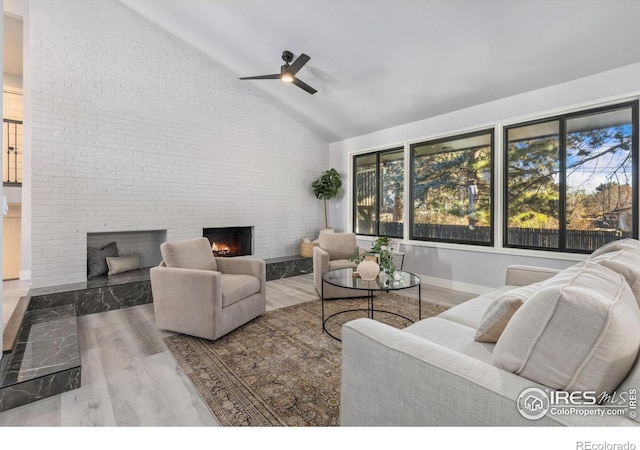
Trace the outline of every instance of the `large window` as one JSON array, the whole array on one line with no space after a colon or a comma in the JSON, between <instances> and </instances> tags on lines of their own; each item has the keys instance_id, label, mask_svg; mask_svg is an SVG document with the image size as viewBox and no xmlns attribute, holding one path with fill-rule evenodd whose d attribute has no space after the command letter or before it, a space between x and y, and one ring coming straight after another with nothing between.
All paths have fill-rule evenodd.
<instances>
[{"instance_id":1,"label":"large window","mask_svg":"<svg viewBox=\"0 0 640 450\"><path fill-rule=\"evenodd\" d=\"M531 123L519 124L505 128L505 224L504 245L510 247L545 249L588 253L608 242L626 237L637 237L637 181L638 155L637 132L637 102L560 116Z\"/></svg>"},{"instance_id":2,"label":"large window","mask_svg":"<svg viewBox=\"0 0 640 450\"><path fill-rule=\"evenodd\" d=\"M353 228L356 234L395 237L401 238L403 234L404 202L404 151L402 147L383 151L354 156L354 195Z\"/></svg>"},{"instance_id":3,"label":"large window","mask_svg":"<svg viewBox=\"0 0 640 450\"><path fill-rule=\"evenodd\" d=\"M492 177L494 134L492 129L442 139L413 144L411 148L411 162L412 212L411 239L490 245L493 243L492 190Z\"/></svg>"}]
</instances>

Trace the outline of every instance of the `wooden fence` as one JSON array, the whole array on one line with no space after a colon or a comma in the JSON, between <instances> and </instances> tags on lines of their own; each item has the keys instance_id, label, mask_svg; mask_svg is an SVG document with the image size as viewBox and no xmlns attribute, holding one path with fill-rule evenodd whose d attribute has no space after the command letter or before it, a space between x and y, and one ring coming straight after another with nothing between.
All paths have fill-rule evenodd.
<instances>
[{"instance_id":1,"label":"wooden fence","mask_svg":"<svg viewBox=\"0 0 640 450\"><path fill-rule=\"evenodd\" d=\"M476 227L472 230L468 226L423 224L414 224L414 235L417 238L459 241L490 242L491 236L491 227ZM615 240L631 237L631 233L614 230L568 230L566 234L566 245L567 249L584 250L593 250ZM513 246L547 248L558 248L559 242L559 230L535 228L508 228L508 244ZM399 222L380 222L380 234L391 236L401 236L403 232L403 224ZM364 230L366 225L364 221L358 224L360 230Z\"/></svg>"}]
</instances>

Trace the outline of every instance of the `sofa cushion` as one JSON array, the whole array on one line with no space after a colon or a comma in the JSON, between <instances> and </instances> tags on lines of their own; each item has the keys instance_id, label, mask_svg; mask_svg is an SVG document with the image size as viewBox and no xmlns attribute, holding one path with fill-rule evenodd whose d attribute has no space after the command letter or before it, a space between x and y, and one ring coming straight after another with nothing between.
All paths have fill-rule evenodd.
<instances>
[{"instance_id":1,"label":"sofa cushion","mask_svg":"<svg viewBox=\"0 0 640 450\"><path fill-rule=\"evenodd\" d=\"M222 304L223 308L231 305L250 296L259 292L260 290L260 281L256 277L249 275L221 274L222 298Z\"/></svg>"},{"instance_id":2,"label":"sofa cushion","mask_svg":"<svg viewBox=\"0 0 640 450\"><path fill-rule=\"evenodd\" d=\"M590 257L587 261L601 265L610 269L623 276L629 285L640 308L640 252L634 248L629 246L618 246L619 250L615 250L603 253L595 257Z\"/></svg>"},{"instance_id":3,"label":"sofa cushion","mask_svg":"<svg viewBox=\"0 0 640 450\"><path fill-rule=\"evenodd\" d=\"M588 390L612 392L627 375L635 360L640 346L640 310L628 285L622 276L601 265L588 262L581 266L573 266L543 283L538 292L531 296L512 317L496 345L492 360L494 365L554 389L570 391Z\"/></svg>"},{"instance_id":4,"label":"sofa cushion","mask_svg":"<svg viewBox=\"0 0 640 450\"><path fill-rule=\"evenodd\" d=\"M217 265L212 253L208 239L203 237L190 240L177 241L173 241L162 243L160 247L163 259L167 267L178 268L184 268L200 270L217 270Z\"/></svg>"},{"instance_id":5,"label":"sofa cushion","mask_svg":"<svg viewBox=\"0 0 640 450\"><path fill-rule=\"evenodd\" d=\"M591 253L588 259L594 258L609 252L616 251L623 249L626 249L634 251L640 254L640 241L636 239L630 238L626 238L619 240L613 241L600 247Z\"/></svg>"},{"instance_id":6,"label":"sofa cushion","mask_svg":"<svg viewBox=\"0 0 640 450\"><path fill-rule=\"evenodd\" d=\"M632 368L627 376L620 385L616 388L616 392L620 394L625 393L627 394L627 398L628 400L628 395L631 391L635 390L636 396L640 387L640 354L634 364ZM640 423L640 418L636 413L635 417L628 416L635 421Z\"/></svg>"},{"instance_id":7,"label":"sofa cushion","mask_svg":"<svg viewBox=\"0 0 640 450\"><path fill-rule=\"evenodd\" d=\"M438 316L421 320L403 329L407 333L417 336L455 351L461 353L490 364L493 351L495 344L478 342L473 339L475 333L475 329L449 320L443 319Z\"/></svg>"},{"instance_id":8,"label":"sofa cushion","mask_svg":"<svg viewBox=\"0 0 640 450\"><path fill-rule=\"evenodd\" d=\"M487 308L482 317L476 331L475 340L482 342L489 342L493 343L497 342L509 321L522 304L537 291L542 283L538 282L533 284L517 288L504 293L495 298Z\"/></svg>"},{"instance_id":9,"label":"sofa cushion","mask_svg":"<svg viewBox=\"0 0 640 450\"><path fill-rule=\"evenodd\" d=\"M438 315L438 317L459 323L475 329L477 328L484 313L488 307L498 296L515 288L514 286L504 286L493 291L462 303Z\"/></svg>"},{"instance_id":10,"label":"sofa cushion","mask_svg":"<svg viewBox=\"0 0 640 450\"><path fill-rule=\"evenodd\" d=\"M318 239L320 248L327 252L330 260L341 259L347 259L356 252L357 246L356 235L353 233L321 233Z\"/></svg>"},{"instance_id":11,"label":"sofa cushion","mask_svg":"<svg viewBox=\"0 0 640 450\"><path fill-rule=\"evenodd\" d=\"M335 260L330 260L329 263L329 270L348 268L356 268L357 264L346 259L339 259Z\"/></svg>"}]
</instances>

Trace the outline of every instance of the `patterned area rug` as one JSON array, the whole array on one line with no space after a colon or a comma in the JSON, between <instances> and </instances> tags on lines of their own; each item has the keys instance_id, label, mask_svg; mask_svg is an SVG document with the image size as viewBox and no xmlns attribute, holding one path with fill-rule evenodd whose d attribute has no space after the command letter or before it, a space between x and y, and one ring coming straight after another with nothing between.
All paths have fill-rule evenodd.
<instances>
[{"instance_id":1,"label":"patterned area rug","mask_svg":"<svg viewBox=\"0 0 640 450\"><path fill-rule=\"evenodd\" d=\"M216 341L211 341L183 335L176 335L165 338L166 343L180 365L221 425L228 426L336 426L339 420L341 344L321 331L321 302L318 300L271 311L234 331ZM392 294L383 294L376 297L375 308L394 312L416 320L418 315L417 300ZM339 338L342 324L359 317L366 317L366 311L357 311L337 315L329 320L326 327ZM335 312L364 307L367 300L340 300L325 303L326 316ZM411 323L395 315L375 312L374 318L400 329ZM422 318L434 316L447 308L422 301Z\"/></svg>"}]
</instances>

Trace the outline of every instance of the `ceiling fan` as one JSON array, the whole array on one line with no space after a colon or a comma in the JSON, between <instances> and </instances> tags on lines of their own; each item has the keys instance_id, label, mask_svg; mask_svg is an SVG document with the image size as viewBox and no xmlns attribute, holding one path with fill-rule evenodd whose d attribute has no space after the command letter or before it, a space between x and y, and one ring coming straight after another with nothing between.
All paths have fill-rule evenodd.
<instances>
[{"instance_id":1,"label":"ceiling fan","mask_svg":"<svg viewBox=\"0 0 640 450\"><path fill-rule=\"evenodd\" d=\"M239 79L244 80L269 79L279 79L285 82L291 83L301 88L310 94L314 94L318 91L294 76L310 59L309 55L302 54L293 62L293 54L289 51L285 50L282 55L282 58L285 64L281 66L281 72L278 74L273 74L249 77L243 77Z\"/></svg>"}]
</instances>

